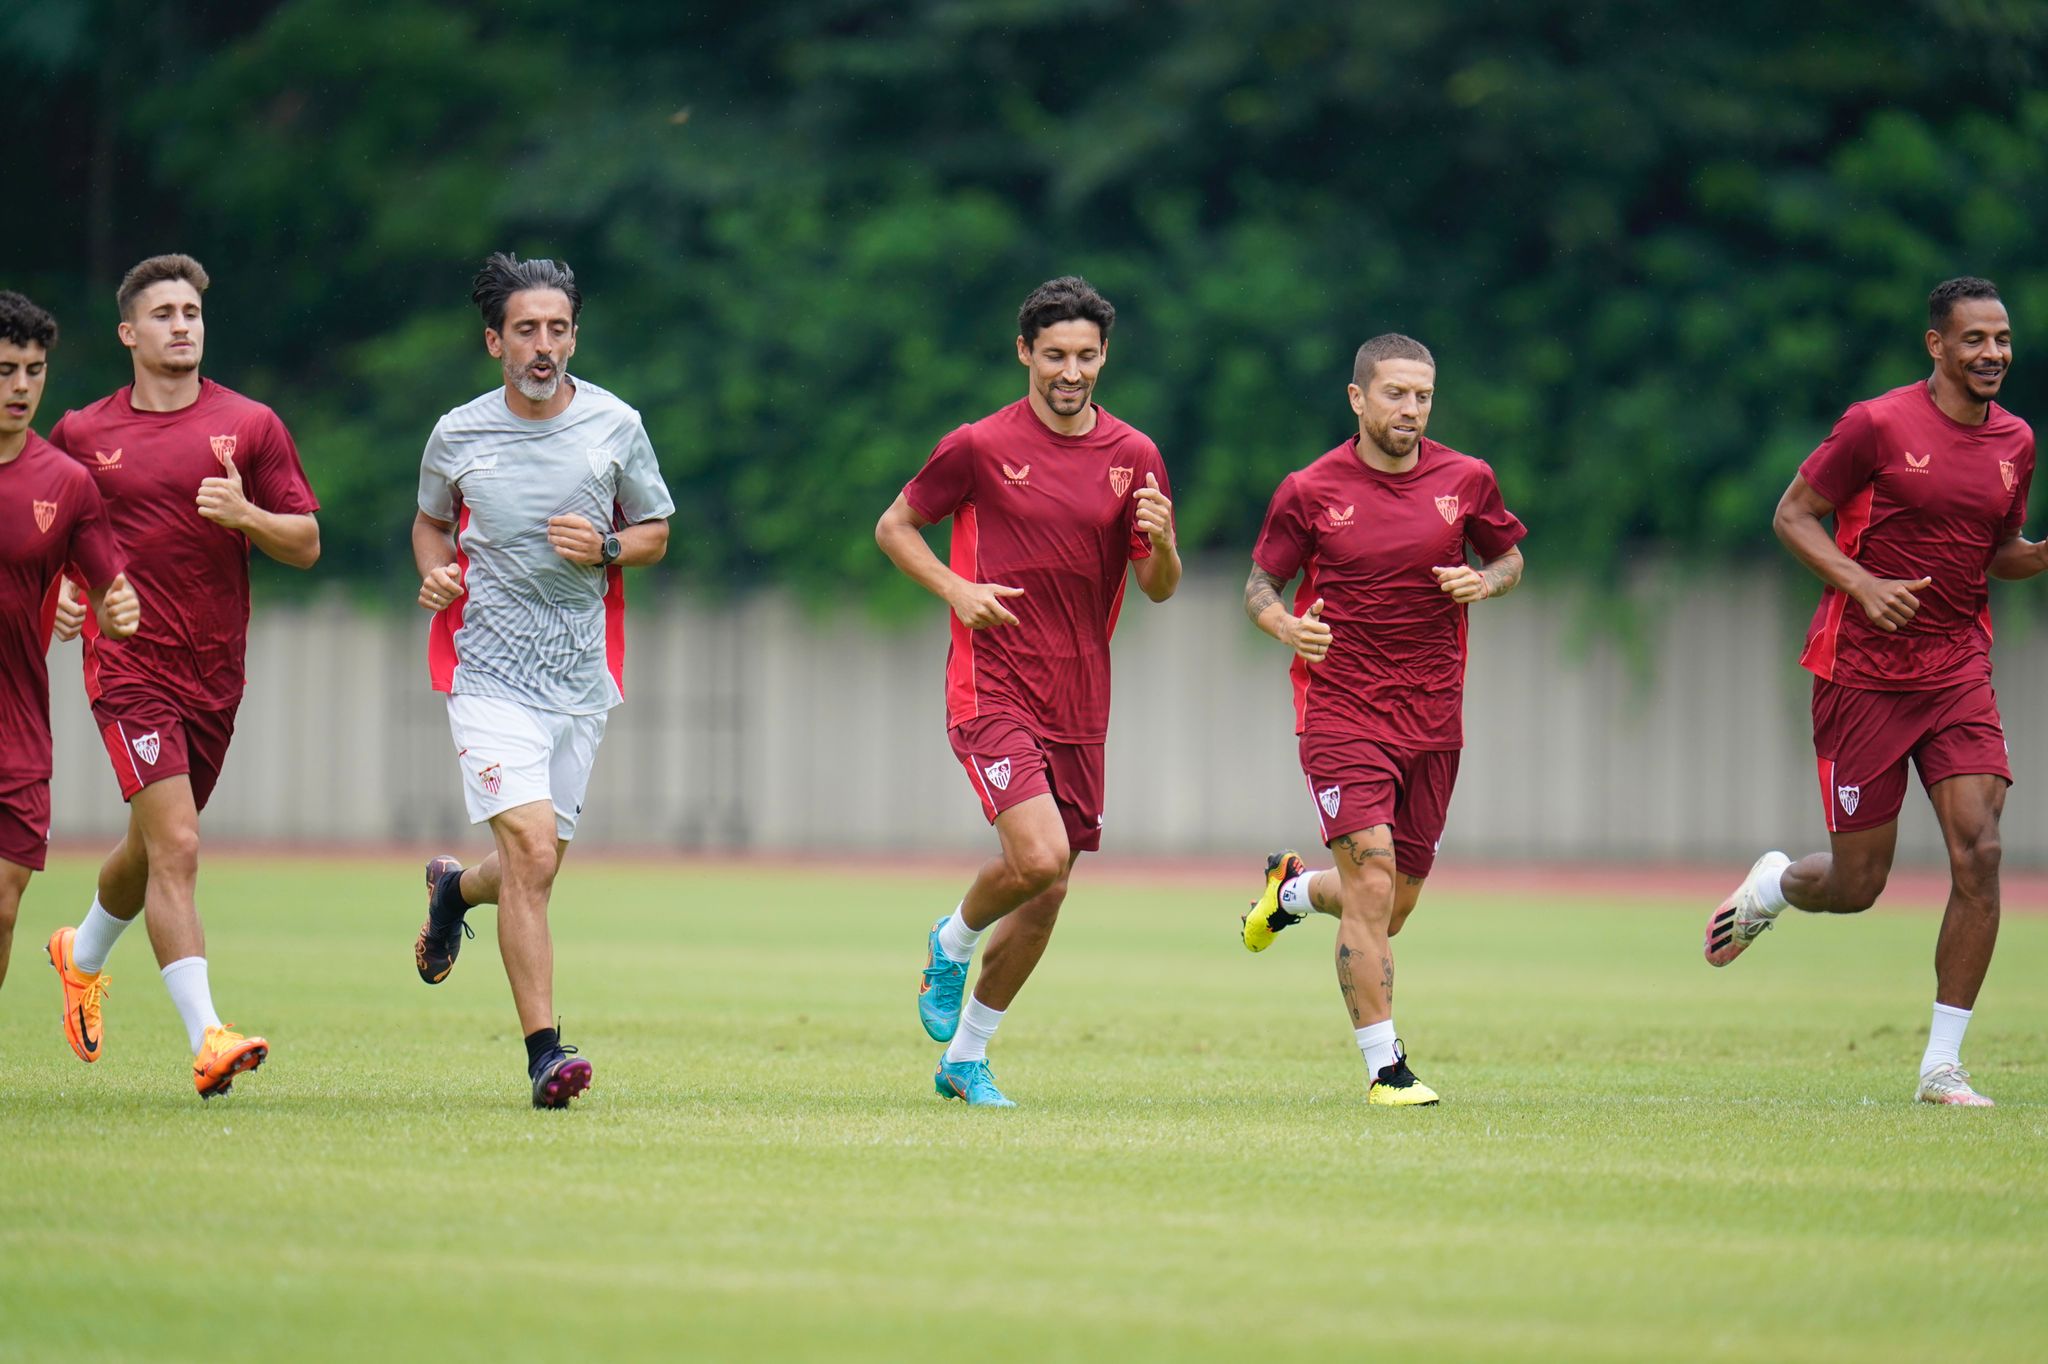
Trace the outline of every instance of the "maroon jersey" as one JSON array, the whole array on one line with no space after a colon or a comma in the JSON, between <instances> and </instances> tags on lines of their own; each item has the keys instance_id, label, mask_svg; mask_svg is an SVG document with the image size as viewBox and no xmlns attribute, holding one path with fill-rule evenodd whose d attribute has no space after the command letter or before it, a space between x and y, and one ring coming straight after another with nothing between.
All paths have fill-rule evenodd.
<instances>
[{"instance_id":1,"label":"maroon jersey","mask_svg":"<svg viewBox=\"0 0 2048 1364\"><path fill-rule=\"evenodd\" d=\"M1019 623L970 631L955 616L947 667L948 727L987 716L1009 716L1046 741L1083 744L1104 742L1110 702L1110 641L1122 602L1128 561L1150 557L1150 538L1136 525L1136 493L1152 475L1170 497L1165 466L1153 442L1098 406L1095 427L1083 436L1065 436L1047 428L1024 399L948 434L902 492L911 508L928 523L952 516L951 567L965 580L1023 588L1026 595L1002 599Z\"/></svg>"},{"instance_id":2,"label":"maroon jersey","mask_svg":"<svg viewBox=\"0 0 2048 1364\"><path fill-rule=\"evenodd\" d=\"M93 480L61 452L30 431L20 456L0 467L0 790L25 781L46 781L51 774L52 758L46 654L55 607L55 587L66 566L73 565L93 588L105 588L124 567L119 547L109 527Z\"/></svg>"},{"instance_id":3,"label":"maroon jersey","mask_svg":"<svg viewBox=\"0 0 2048 1364\"><path fill-rule=\"evenodd\" d=\"M1808 485L1835 506L1836 542L1841 551L1879 578L1912 581L1931 577L1932 585L1916 593L1920 606L1913 619L1894 633L1872 624L1859 606L1832 586L1824 588L1800 661L1813 674L1841 685L1882 690L1931 690L1990 677L1991 629L1986 571L1998 546L2018 533L2024 521L2035 454L2031 427L1994 403L1981 426L1959 425L1938 408L1924 382L1916 382L1851 407L1799 470Z\"/></svg>"},{"instance_id":4,"label":"maroon jersey","mask_svg":"<svg viewBox=\"0 0 2048 1364\"><path fill-rule=\"evenodd\" d=\"M90 471L105 502L110 522L128 555L130 580L144 604L142 626L128 641L107 641L89 623L85 647L86 692L96 701L107 688L137 684L168 691L199 709L216 710L235 705L242 696L249 601L248 538L202 518L195 502L202 480L221 475L232 457L250 503L276 514L311 514L318 509L288 430L270 408L206 379L194 404L174 412L141 411L131 405L129 387L61 419L50 439Z\"/></svg>"},{"instance_id":5,"label":"maroon jersey","mask_svg":"<svg viewBox=\"0 0 2048 1364\"><path fill-rule=\"evenodd\" d=\"M1463 564L1468 541L1485 561L1501 557L1526 535L1524 525L1506 509L1490 466L1427 438L1420 441L1416 465L1402 474L1375 471L1358 456L1356 436L1280 482L1252 555L1257 567L1283 581L1304 574L1294 609L1299 616L1320 596L1333 637L1329 653L1312 667L1297 655L1292 666L1298 733L1332 724L1377 742L1412 750L1452 750L1462 748L1462 695L1467 649L1467 609L1441 590L1433 568Z\"/></svg>"}]
</instances>

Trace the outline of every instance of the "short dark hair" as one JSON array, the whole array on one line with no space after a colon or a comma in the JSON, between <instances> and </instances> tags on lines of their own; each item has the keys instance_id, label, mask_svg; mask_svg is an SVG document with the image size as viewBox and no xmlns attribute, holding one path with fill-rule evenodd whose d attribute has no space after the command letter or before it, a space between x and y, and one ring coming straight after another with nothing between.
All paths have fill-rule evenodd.
<instances>
[{"instance_id":1,"label":"short dark hair","mask_svg":"<svg viewBox=\"0 0 2048 1364\"><path fill-rule=\"evenodd\" d=\"M190 284L197 292L204 293L210 285L210 277L202 265L190 255L170 253L150 257L133 266L123 277L117 290L117 308L121 317L126 318L136 297L154 284L168 281L181 280Z\"/></svg>"},{"instance_id":2,"label":"short dark hair","mask_svg":"<svg viewBox=\"0 0 2048 1364\"><path fill-rule=\"evenodd\" d=\"M1047 326L1070 320L1086 320L1096 323L1104 342L1108 339L1116 317L1115 307L1083 278L1078 276L1062 276L1040 285L1024 300L1018 315L1019 331L1027 348L1032 347L1039 332Z\"/></svg>"},{"instance_id":3,"label":"short dark hair","mask_svg":"<svg viewBox=\"0 0 2048 1364\"><path fill-rule=\"evenodd\" d=\"M1969 299L1981 299L2000 300L2000 295L1996 285L1991 281L1982 277L1964 276L1945 280L1931 291L1928 301L1929 329L1939 332L1944 330L1957 303Z\"/></svg>"},{"instance_id":4,"label":"short dark hair","mask_svg":"<svg viewBox=\"0 0 2048 1364\"><path fill-rule=\"evenodd\" d=\"M22 347L39 346L47 352L55 346L59 333L58 325L51 314L18 292L0 290L0 340Z\"/></svg>"},{"instance_id":5,"label":"short dark hair","mask_svg":"<svg viewBox=\"0 0 2048 1364\"><path fill-rule=\"evenodd\" d=\"M581 296L573 271L566 265L547 258L534 258L521 261L512 252L497 252L489 256L473 280L472 299L490 330L502 331L509 298L516 293L531 290L558 290L567 297L571 310L572 326L580 316Z\"/></svg>"},{"instance_id":6,"label":"short dark hair","mask_svg":"<svg viewBox=\"0 0 2048 1364\"><path fill-rule=\"evenodd\" d=\"M1352 382L1362 387L1369 381L1379 361L1389 359L1401 359L1418 361L1435 367L1433 355L1426 346L1409 336L1398 333L1387 333L1374 337L1361 345L1355 355Z\"/></svg>"}]
</instances>

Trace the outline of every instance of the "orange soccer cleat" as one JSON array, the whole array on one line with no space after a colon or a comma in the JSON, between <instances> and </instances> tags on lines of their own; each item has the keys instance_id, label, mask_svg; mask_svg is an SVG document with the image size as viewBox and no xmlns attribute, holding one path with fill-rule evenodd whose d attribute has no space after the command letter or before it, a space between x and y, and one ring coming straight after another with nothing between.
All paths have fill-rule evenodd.
<instances>
[{"instance_id":1,"label":"orange soccer cleat","mask_svg":"<svg viewBox=\"0 0 2048 1364\"><path fill-rule=\"evenodd\" d=\"M46 953L59 977L64 997L64 1022L67 1039L73 1051L83 1062L92 1063L101 1058L103 1037L102 1004L109 982L105 972L87 973L76 969L73 958L76 928L66 926L55 931L46 946Z\"/></svg>"},{"instance_id":2,"label":"orange soccer cleat","mask_svg":"<svg viewBox=\"0 0 2048 1364\"><path fill-rule=\"evenodd\" d=\"M227 1026L211 1026L206 1029L201 1049L192 1063L195 1087L202 1100L229 1093L235 1077L262 1064L268 1054L268 1044L262 1037L246 1038Z\"/></svg>"}]
</instances>

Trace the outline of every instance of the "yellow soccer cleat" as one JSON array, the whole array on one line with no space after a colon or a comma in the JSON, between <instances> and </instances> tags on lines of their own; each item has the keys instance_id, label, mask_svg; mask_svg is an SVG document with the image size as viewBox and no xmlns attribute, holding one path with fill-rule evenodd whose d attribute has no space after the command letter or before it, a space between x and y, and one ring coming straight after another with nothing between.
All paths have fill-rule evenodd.
<instances>
[{"instance_id":1,"label":"yellow soccer cleat","mask_svg":"<svg viewBox=\"0 0 2048 1364\"><path fill-rule=\"evenodd\" d=\"M1258 953L1269 947L1278 932L1299 922L1305 917L1283 909L1278 901L1283 883L1307 871L1303 859L1293 849L1270 854L1266 864L1266 882L1260 896L1241 919L1243 943L1247 950Z\"/></svg>"},{"instance_id":2,"label":"yellow soccer cleat","mask_svg":"<svg viewBox=\"0 0 2048 1364\"><path fill-rule=\"evenodd\" d=\"M1394 1061L1379 1071L1368 1089L1367 1104L1381 1106L1433 1106L1441 1102L1438 1094L1420 1081L1409 1067L1405 1053L1399 1049L1398 1042Z\"/></svg>"},{"instance_id":3,"label":"yellow soccer cleat","mask_svg":"<svg viewBox=\"0 0 2048 1364\"><path fill-rule=\"evenodd\" d=\"M67 1040L77 1056L86 1063L96 1062L102 1055L102 1003L110 981L104 972L88 973L77 970L73 957L76 929L68 926L55 931L46 946L46 952L60 979L64 997L64 1017Z\"/></svg>"},{"instance_id":4,"label":"yellow soccer cleat","mask_svg":"<svg viewBox=\"0 0 2048 1364\"><path fill-rule=\"evenodd\" d=\"M268 1053L268 1043L260 1037L246 1038L225 1025L206 1028L202 1047L192 1063L195 1087L202 1100L229 1093L235 1077L262 1064Z\"/></svg>"}]
</instances>

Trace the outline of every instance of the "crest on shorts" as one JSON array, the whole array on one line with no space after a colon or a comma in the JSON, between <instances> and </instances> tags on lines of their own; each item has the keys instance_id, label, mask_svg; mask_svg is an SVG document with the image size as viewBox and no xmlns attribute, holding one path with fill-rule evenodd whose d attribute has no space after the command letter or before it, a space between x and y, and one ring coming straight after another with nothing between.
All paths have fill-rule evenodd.
<instances>
[{"instance_id":1,"label":"crest on shorts","mask_svg":"<svg viewBox=\"0 0 2048 1364\"><path fill-rule=\"evenodd\" d=\"M1842 785L1837 788L1838 799L1845 813L1853 817L1860 803L1860 784L1858 785Z\"/></svg>"},{"instance_id":2,"label":"crest on shorts","mask_svg":"<svg viewBox=\"0 0 2048 1364\"><path fill-rule=\"evenodd\" d=\"M34 500L32 504L34 518L39 532L48 532L53 524L59 504L54 501Z\"/></svg>"},{"instance_id":3,"label":"crest on shorts","mask_svg":"<svg viewBox=\"0 0 2048 1364\"><path fill-rule=\"evenodd\" d=\"M1134 467L1111 467L1108 472L1109 481L1114 495L1120 498L1127 493L1132 485L1135 471Z\"/></svg>"},{"instance_id":4,"label":"crest on shorts","mask_svg":"<svg viewBox=\"0 0 2048 1364\"><path fill-rule=\"evenodd\" d=\"M2000 460L1999 465L2000 474L2005 488L2010 491L2015 487L2016 479L2016 469L2013 461L2007 460Z\"/></svg>"},{"instance_id":5,"label":"crest on shorts","mask_svg":"<svg viewBox=\"0 0 2048 1364\"><path fill-rule=\"evenodd\" d=\"M1332 785L1317 792L1317 799L1327 816L1336 817L1341 803L1341 785Z\"/></svg>"},{"instance_id":6,"label":"crest on shorts","mask_svg":"<svg viewBox=\"0 0 2048 1364\"><path fill-rule=\"evenodd\" d=\"M984 767L986 778L999 790L1007 790L1012 774L1012 760L1006 757Z\"/></svg>"},{"instance_id":7,"label":"crest on shorts","mask_svg":"<svg viewBox=\"0 0 2048 1364\"><path fill-rule=\"evenodd\" d=\"M492 764L480 770L478 774L482 786L487 795L495 796L500 793L502 784L502 765Z\"/></svg>"},{"instance_id":8,"label":"crest on shorts","mask_svg":"<svg viewBox=\"0 0 2048 1364\"><path fill-rule=\"evenodd\" d=\"M132 742L132 747L144 763L154 766L157 762L161 751L160 733L154 731L135 738Z\"/></svg>"},{"instance_id":9,"label":"crest on shorts","mask_svg":"<svg viewBox=\"0 0 2048 1364\"><path fill-rule=\"evenodd\" d=\"M1340 510L1334 507L1325 507L1325 513L1333 529L1346 527L1352 524L1355 513L1355 503Z\"/></svg>"},{"instance_id":10,"label":"crest on shorts","mask_svg":"<svg viewBox=\"0 0 2048 1364\"><path fill-rule=\"evenodd\" d=\"M1005 481L1013 485L1028 485L1028 478L1031 467L1027 462L1021 469L1014 469L1005 462L1000 464Z\"/></svg>"},{"instance_id":11,"label":"crest on shorts","mask_svg":"<svg viewBox=\"0 0 2048 1364\"><path fill-rule=\"evenodd\" d=\"M1447 524L1456 525L1460 508L1460 497L1454 494L1437 496L1434 500L1436 508Z\"/></svg>"},{"instance_id":12,"label":"crest on shorts","mask_svg":"<svg viewBox=\"0 0 2048 1364\"><path fill-rule=\"evenodd\" d=\"M236 454L237 436L232 434L210 436L210 442L213 454L225 470Z\"/></svg>"}]
</instances>

